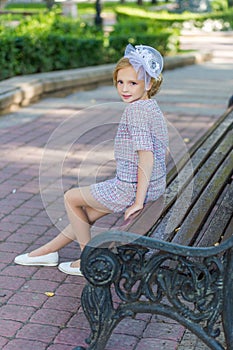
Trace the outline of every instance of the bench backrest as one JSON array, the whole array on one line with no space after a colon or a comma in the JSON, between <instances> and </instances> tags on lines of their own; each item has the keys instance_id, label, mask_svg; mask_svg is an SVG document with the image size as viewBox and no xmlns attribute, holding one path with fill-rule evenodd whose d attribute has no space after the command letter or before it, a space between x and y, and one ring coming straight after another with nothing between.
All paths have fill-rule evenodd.
<instances>
[{"instance_id":1,"label":"bench backrest","mask_svg":"<svg viewBox=\"0 0 233 350\"><path fill-rule=\"evenodd\" d=\"M219 243L222 239L226 239L230 234L229 226L231 221L232 211L232 207L229 203L229 197L231 205L233 198L233 187L231 179L233 168L233 132L232 128L233 122L233 108L227 110L221 118L214 125L189 151L189 156L183 157L177 165L172 168L167 177L167 189L164 198L164 203L162 198L155 202L149 204L140 215L136 218L132 224L127 227L127 231L148 235L155 238L185 245L196 245L207 246ZM214 214L214 218L209 225L206 221L216 206L217 210Z\"/></svg>"}]
</instances>

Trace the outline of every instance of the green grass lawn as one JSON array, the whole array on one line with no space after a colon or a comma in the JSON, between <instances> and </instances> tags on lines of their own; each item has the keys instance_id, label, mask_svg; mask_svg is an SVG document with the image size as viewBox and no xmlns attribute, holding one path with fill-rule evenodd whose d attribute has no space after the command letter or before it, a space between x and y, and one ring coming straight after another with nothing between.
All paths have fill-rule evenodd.
<instances>
[{"instance_id":1,"label":"green grass lawn","mask_svg":"<svg viewBox=\"0 0 233 350\"><path fill-rule=\"evenodd\" d=\"M28 11L32 12L45 11L46 9L46 4L44 3L14 3L6 5L5 10L17 11L18 12ZM138 4L131 2L125 2L125 4L120 4L120 1L116 1L108 2L107 1L101 3L102 10L106 12L114 12L114 8L120 5L134 8L138 8ZM78 12L81 14L86 14L95 13L95 1L91 2L87 1L88 2L80 2L77 4L78 8ZM143 9L147 9L151 6L151 2L147 2L143 4L143 5L139 7ZM63 7L61 2L57 2L55 6L59 8ZM161 2L159 2L159 5L164 4Z\"/></svg>"},{"instance_id":2,"label":"green grass lawn","mask_svg":"<svg viewBox=\"0 0 233 350\"><path fill-rule=\"evenodd\" d=\"M9 11L12 13L10 17L5 15L1 15L1 19L6 19L10 18L11 19L20 20L21 14L27 13L34 14L32 13L46 12L47 8L45 3L35 3L17 3L7 4L3 10ZM83 17L87 19L90 16L94 16L96 12L95 1L90 2L89 0L85 2L77 2L78 12L78 16ZM138 8L139 6L135 3L126 1L125 4L120 4L120 1L115 1L107 2L109 1L103 2L102 0L101 7L102 13L114 13L114 9L119 5L127 7ZM62 2L56 2L53 8L54 10L56 9L58 13L62 11ZM151 2L147 2L139 7L142 9L147 9L151 6Z\"/></svg>"}]
</instances>

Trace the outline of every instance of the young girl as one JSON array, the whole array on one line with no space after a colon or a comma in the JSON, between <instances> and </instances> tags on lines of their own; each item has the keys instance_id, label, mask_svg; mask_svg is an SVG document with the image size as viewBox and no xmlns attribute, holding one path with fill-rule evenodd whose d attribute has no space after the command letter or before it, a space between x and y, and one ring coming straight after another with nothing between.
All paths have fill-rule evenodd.
<instances>
[{"instance_id":1,"label":"young girl","mask_svg":"<svg viewBox=\"0 0 233 350\"><path fill-rule=\"evenodd\" d=\"M166 169L165 160L168 143L168 136L166 124L162 114L155 100L150 98L157 93L162 82L163 59L159 52L151 47L142 45L133 47L130 43L126 48L124 57L119 60L113 74L114 83L120 96L128 105L125 109L119 124L115 142L116 176L112 179L86 187L72 189L65 193L64 199L70 225L55 238L46 244L28 254L19 255L15 259L15 263L24 265L57 266L59 257L57 251L72 241L77 240L82 251L91 239L90 226L98 219L109 213L124 212L125 220L138 213L148 201L153 201L160 197L164 192L166 184ZM80 260L73 262L61 263L58 268L65 273L75 275L81 275L80 266Z\"/></svg>"}]
</instances>

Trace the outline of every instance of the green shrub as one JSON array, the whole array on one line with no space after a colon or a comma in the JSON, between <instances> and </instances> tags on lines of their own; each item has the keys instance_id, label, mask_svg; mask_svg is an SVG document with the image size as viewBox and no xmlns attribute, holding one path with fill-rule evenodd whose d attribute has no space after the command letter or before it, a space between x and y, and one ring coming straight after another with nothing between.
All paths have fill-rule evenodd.
<instances>
[{"instance_id":1,"label":"green shrub","mask_svg":"<svg viewBox=\"0 0 233 350\"><path fill-rule=\"evenodd\" d=\"M41 14L34 16L28 16L21 21L17 27L3 26L0 27L0 64L1 68L0 79L5 79L17 75L28 74L64 69L68 69L81 67L89 65L96 65L104 62L105 53L103 33L94 26L87 25L81 21L60 17L56 12L52 12L46 15Z\"/></svg>"},{"instance_id":2,"label":"green shrub","mask_svg":"<svg viewBox=\"0 0 233 350\"><path fill-rule=\"evenodd\" d=\"M52 62L51 66L49 70L53 70L68 69L82 67L89 65L95 65L103 63L103 41L100 39L84 39L71 36L62 36L54 34L50 34L45 38L44 43L45 47L50 47L50 51L47 54L47 58Z\"/></svg>"},{"instance_id":3,"label":"green shrub","mask_svg":"<svg viewBox=\"0 0 233 350\"><path fill-rule=\"evenodd\" d=\"M186 21L191 21L199 23L203 23L205 21L209 19L220 19L231 24L231 28L233 28L232 21L233 23L233 8L227 9L223 11L217 11L209 13L200 13L202 14L186 12L179 14L172 14L165 11L157 12L148 11L141 9L134 9L129 7L117 6L115 10L119 22L124 21L128 21L134 18L140 20L153 20L157 26L170 28L174 26L182 28L182 23Z\"/></svg>"},{"instance_id":4,"label":"green shrub","mask_svg":"<svg viewBox=\"0 0 233 350\"><path fill-rule=\"evenodd\" d=\"M127 44L129 43L133 45L138 45L142 44L154 47L161 52L162 55L168 55L169 52L173 51L177 51L179 44L178 37L172 35L168 32L163 32L159 34L141 34L135 32L133 35L131 32L131 36L126 35L110 36L109 41L109 54L111 57L112 62L113 62L121 58L124 53L124 50Z\"/></svg>"},{"instance_id":5,"label":"green shrub","mask_svg":"<svg viewBox=\"0 0 233 350\"><path fill-rule=\"evenodd\" d=\"M50 34L38 37L32 38L29 36L10 37L0 38L1 51L0 58L1 71L0 76L1 80L17 75L28 74L58 70L69 69L100 64L103 63L103 41L99 39L80 39L76 37L68 36L62 36L54 34Z\"/></svg>"},{"instance_id":6,"label":"green shrub","mask_svg":"<svg viewBox=\"0 0 233 350\"><path fill-rule=\"evenodd\" d=\"M12 27L5 25L0 26L0 64L1 68L0 73L0 80L4 79L17 75L68 69L114 62L120 58L124 52L125 47L127 43L151 45L157 48L164 56L172 52L176 52L179 44L178 36L178 32L162 28L156 21L150 19L139 21L135 19L131 21L123 22L116 24L113 32L107 38L103 32L95 27L81 21L63 17L57 14L55 10L47 14L40 14L33 16L28 16L21 20L18 26Z\"/></svg>"},{"instance_id":7,"label":"green shrub","mask_svg":"<svg viewBox=\"0 0 233 350\"><path fill-rule=\"evenodd\" d=\"M131 19L128 21L121 21L115 24L114 26L113 33L112 31L111 35L131 35L132 33L139 32L147 32L148 28L148 24L147 21L143 21L135 19Z\"/></svg>"},{"instance_id":8,"label":"green shrub","mask_svg":"<svg viewBox=\"0 0 233 350\"><path fill-rule=\"evenodd\" d=\"M200 15L195 13L191 14L187 13L177 14L171 14L166 11L155 12L142 9L139 8L133 9L130 7L125 7L119 6L115 8L116 15L119 22L127 20L134 18L138 20L152 20L158 25L156 26L165 27L169 27L174 23L183 23L184 21L192 19L199 18Z\"/></svg>"},{"instance_id":9,"label":"green shrub","mask_svg":"<svg viewBox=\"0 0 233 350\"><path fill-rule=\"evenodd\" d=\"M50 32L54 22L55 22L59 21L59 17L56 12L51 11L45 15L41 13L36 15L23 17L19 24L15 29L16 34L19 35L24 35L30 33L32 36L44 33L48 33Z\"/></svg>"},{"instance_id":10,"label":"green shrub","mask_svg":"<svg viewBox=\"0 0 233 350\"><path fill-rule=\"evenodd\" d=\"M17 50L15 46L14 38L11 38L9 35L8 37L0 38L0 48L1 46L0 55L0 65L1 69L0 70L0 80L2 80L15 75L15 74L17 67L17 60L16 58L17 54Z\"/></svg>"},{"instance_id":11,"label":"green shrub","mask_svg":"<svg viewBox=\"0 0 233 350\"><path fill-rule=\"evenodd\" d=\"M163 55L167 55L172 52L172 53L176 53L179 48L179 34L180 34L178 29L171 29L169 30L164 28L158 27L156 21L150 20L143 21L129 18L131 19L127 21L122 20L114 26L114 29L109 38L109 53L112 58L111 61L117 60L121 57L124 52L124 47L129 43L134 44L142 44L152 46L158 49Z\"/></svg>"},{"instance_id":12,"label":"green shrub","mask_svg":"<svg viewBox=\"0 0 233 350\"><path fill-rule=\"evenodd\" d=\"M211 7L213 11L224 11L228 9L228 4L227 0L212 0L211 3Z\"/></svg>"},{"instance_id":13,"label":"green shrub","mask_svg":"<svg viewBox=\"0 0 233 350\"><path fill-rule=\"evenodd\" d=\"M46 4L44 3L38 3L34 2L30 3L23 2L25 3L8 3L5 7L5 9L10 10L20 10L18 9L26 10L24 9L32 11L33 10L45 10L46 8Z\"/></svg>"}]
</instances>

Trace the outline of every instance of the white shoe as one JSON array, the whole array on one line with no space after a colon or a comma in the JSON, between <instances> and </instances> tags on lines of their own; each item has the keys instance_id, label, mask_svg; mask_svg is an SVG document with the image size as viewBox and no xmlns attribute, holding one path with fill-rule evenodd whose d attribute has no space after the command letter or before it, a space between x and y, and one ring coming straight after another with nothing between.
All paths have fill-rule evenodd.
<instances>
[{"instance_id":1,"label":"white shoe","mask_svg":"<svg viewBox=\"0 0 233 350\"><path fill-rule=\"evenodd\" d=\"M82 272L81 272L80 268L76 268L71 266L72 262L63 262L65 263L60 263L58 267L58 269L62 272L67 274L74 275L83 276Z\"/></svg>"},{"instance_id":2,"label":"white shoe","mask_svg":"<svg viewBox=\"0 0 233 350\"><path fill-rule=\"evenodd\" d=\"M55 253L50 253L45 255L33 257L30 257L28 253L17 256L14 261L15 263L20 265L35 266L57 266L58 264L59 256L57 252L53 252Z\"/></svg>"}]
</instances>

